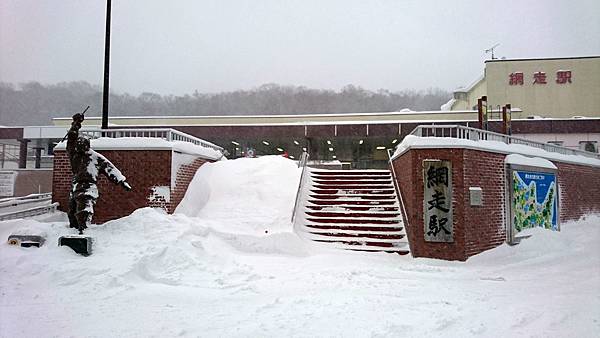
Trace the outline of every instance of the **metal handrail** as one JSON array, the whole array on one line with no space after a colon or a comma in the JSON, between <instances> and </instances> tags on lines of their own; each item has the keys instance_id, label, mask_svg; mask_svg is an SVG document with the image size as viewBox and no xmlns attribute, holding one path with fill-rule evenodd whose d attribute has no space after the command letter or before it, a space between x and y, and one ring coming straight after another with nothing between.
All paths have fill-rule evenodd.
<instances>
[{"instance_id":1,"label":"metal handrail","mask_svg":"<svg viewBox=\"0 0 600 338\"><path fill-rule=\"evenodd\" d=\"M393 165L392 159L393 151L392 149L387 149L388 159L389 166L391 167L392 179L396 193L397 194L404 219L404 221L407 225L409 224L408 217L400 188L398 185L397 175L396 174L395 169ZM406 230L406 225L405 228Z\"/></svg>"},{"instance_id":2,"label":"metal handrail","mask_svg":"<svg viewBox=\"0 0 600 338\"><path fill-rule=\"evenodd\" d=\"M291 220L292 224L294 223L297 210L300 198L306 175L305 174L307 166L308 160L310 156L307 152L304 151L301 155L299 160L298 167L302 167L302 171L297 192Z\"/></svg>"},{"instance_id":3,"label":"metal handrail","mask_svg":"<svg viewBox=\"0 0 600 338\"><path fill-rule=\"evenodd\" d=\"M31 208L23 210L0 214L0 221L15 219L35 216L44 214L52 212L55 212L59 204L57 201L53 203L48 205L36 207Z\"/></svg>"},{"instance_id":4,"label":"metal handrail","mask_svg":"<svg viewBox=\"0 0 600 338\"><path fill-rule=\"evenodd\" d=\"M600 159L600 154L577 149L573 149L546 143L534 141L526 139L489 131L479 129L460 125L419 125L410 134L415 136L424 137L445 137L478 141L496 141L508 144L518 144L538 148L550 152L558 153L566 155L579 155L597 159Z\"/></svg>"},{"instance_id":5,"label":"metal handrail","mask_svg":"<svg viewBox=\"0 0 600 338\"><path fill-rule=\"evenodd\" d=\"M52 200L52 196L51 193L46 196L41 198L19 199L18 198L5 200L0 200L0 211L4 208L19 206L21 206L27 204L43 202L50 201Z\"/></svg>"},{"instance_id":6,"label":"metal handrail","mask_svg":"<svg viewBox=\"0 0 600 338\"><path fill-rule=\"evenodd\" d=\"M131 129L106 129L102 130L98 129L82 129L80 132L81 134L91 138L95 138L106 137L110 138L131 137L140 137L159 138L168 141L180 141L192 143L207 148L211 148L224 154L224 149L221 147L207 141L171 128L133 128Z\"/></svg>"}]
</instances>

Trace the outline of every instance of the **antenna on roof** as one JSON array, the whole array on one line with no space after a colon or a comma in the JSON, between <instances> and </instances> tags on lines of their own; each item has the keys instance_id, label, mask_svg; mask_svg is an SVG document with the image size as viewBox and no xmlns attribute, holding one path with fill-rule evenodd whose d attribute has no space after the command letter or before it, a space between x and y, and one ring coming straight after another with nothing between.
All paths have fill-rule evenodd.
<instances>
[{"instance_id":1,"label":"antenna on roof","mask_svg":"<svg viewBox=\"0 0 600 338\"><path fill-rule=\"evenodd\" d=\"M491 58L492 60L497 59L494 56L494 49L501 44L498 43L488 49L485 50L485 52L486 54L491 52Z\"/></svg>"}]
</instances>

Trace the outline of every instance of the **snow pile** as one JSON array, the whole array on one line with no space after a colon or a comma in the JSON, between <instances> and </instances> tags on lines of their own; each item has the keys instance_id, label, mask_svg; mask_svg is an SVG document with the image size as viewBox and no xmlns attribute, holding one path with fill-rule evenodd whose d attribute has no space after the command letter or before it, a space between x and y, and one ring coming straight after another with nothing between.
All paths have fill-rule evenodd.
<instances>
[{"instance_id":1,"label":"snow pile","mask_svg":"<svg viewBox=\"0 0 600 338\"><path fill-rule=\"evenodd\" d=\"M254 159L244 158L207 164L200 167L190 185L184 198L174 213L215 221L225 227L223 230L254 234L279 232L284 231L288 232L292 230L289 223L292 213L301 171L295 162L280 156L267 156ZM239 220L235 223L232 219Z\"/></svg>"},{"instance_id":2,"label":"snow pile","mask_svg":"<svg viewBox=\"0 0 600 338\"><path fill-rule=\"evenodd\" d=\"M237 336L252 337L311 336L441 336L456 337L505 335L509 336L572 337L599 336L600 330L600 216L594 216L582 221L561 224L561 233L532 228L532 236L513 247L505 245L472 258L467 263L422 259L388 254L322 250L300 239L292 232L289 219L300 172L292 161L276 157L221 162L203 166L196 176L184 203L173 216L158 209L141 208L130 216L100 225L93 225L85 232L94 238L94 253L88 257L79 256L67 248L56 245L59 236L77 232L68 228L65 214L57 214L48 219L0 221L0 239L24 228L47 233L47 243L40 248L20 248L0 243L0 337L158 337Z\"/></svg>"}]
</instances>

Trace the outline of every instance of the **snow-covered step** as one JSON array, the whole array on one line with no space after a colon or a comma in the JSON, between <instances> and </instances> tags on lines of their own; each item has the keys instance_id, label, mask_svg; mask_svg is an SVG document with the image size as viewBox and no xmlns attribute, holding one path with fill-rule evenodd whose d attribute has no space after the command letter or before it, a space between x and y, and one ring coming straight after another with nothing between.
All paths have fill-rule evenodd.
<instances>
[{"instance_id":1,"label":"snow-covered step","mask_svg":"<svg viewBox=\"0 0 600 338\"><path fill-rule=\"evenodd\" d=\"M311 194L310 197L314 199L337 199L358 200L393 200L397 197L393 194L336 194Z\"/></svg>"},{"instance_id":2,"label":"snow-covered step","mask_svg":"<svg viewBox=\"0 0 600 338\"><path fill-rule=\"evenodd\" d=\"M354 218L366 219L367 218L382 218L387 219L391 218L399 220L400 212L351 212L319 211L305 211L306 215L312 217L318 217L329 218L333 217Z\"/></svg>"},{"instance_id":3,"label":"snow-covered step","mask_svg":"<svg viewBox=\"0 0 600 338\"><path fill-rule=\"evenodd\" d=\"M368 189L364 188L354 189L345 188L343 189L311 189L311 192L316 194L337 195L393 195L394 191L393 189Z\"/></svg>"},{"instance_id":4,"label":"snow-covered step","mask_svg":"<svg viewBox=\"0 0 600 338\"><path fill-rule=\"evenodd\" d=\"M340 249L350 250L355 251L363 251L382 252L397 253L403 255L410 253L408 243L405 243L404 245L388 247L384 248L375 246L371 246L361 245L362 246L354 245L349 245L340 243L336 243L333 247Z\"/></svg>"},{"instance_id":5,"label":"snow-covered step","mask_svg":"<svg viewBox=\"0 0 600 338\"><path fill-rule=\"evenodd\" d=\"M397 210L400 206L392 204L377 205L373 205L365 204L367 205L355 204L333 204L331 205L315 204L308 200L305 207L315 210L319 210L342 211L350 211L354 210L359 211L367 211L371 210L375 211L380 210L380 211L387 210Z\"/></svg>"},{"instance_id":6,"label":"snow-covered step","mask_svg":"<svg viewBox=\"0 0 600 338\"><path fill-rule=\"evenodd\" d=\"M357 230L349 229L343 228L345 229L329 229L311 228L308 230L310 233L329 234L340 234L359 235L364 236L368 235L377 236L405 236L405 233L402 228L395 228L389 231L377 231L369 229L368 231Z\"/></svg>"},{"instance_id":7,"label":"snow-covered step","mask_svg":"<svg viewBox=\"0 0 600 338\"><path fill-rule=\"evenodd\" d=\"M397 224L402 222L401 218L383 218L367 217L363 218L349 217L342 218L328 217L306 216L306 220L317 223L334 223L357 224L379 224L377 225L385 224Z\"/></svg>"},{"instance_id":8,"label":"snow-covered step","mask_svg":"<svg viewBox=\"0 0 600 338\"><path fill-rule=\"evenodd\" d=\"M349 242L362 243L386 243L393 244L398 242L403 236L399 238L376 238L360 236L354 237L356 236L327 236L315 234L310 234L307 236L311 239L319 241L332 242L351 243Z\"/></svg>"},{"instance_id":9,"label":"snow-covered step","mask_svg":"<svg viewBox=\"0 0 600 338\"><path fill-rule=\"evenodd\" d=\"M341 199L332 199L328 200L325 199L321 200L310 200L306 202L315 205L328 206L337 205L341 205L364 206L368 207L385 206L399 206L398 202L395 200L363 200L353 199L349 200Z\"/></svg>"},{"instance_id":10,"label":"snow-covered step","mask_svg":"<svg viewBox=\"0 0 600 338\"><path fill-rule=\"evenodd\" d=\"M308 228L327 229L353 229L359 231L369 231L373 230L378 231L400 231L404 230L403 224L384 224L362 223L321 223L307 222L304 226Z\"/></svg>"},{"instance_id":11,"label":"snow-covered step","mask_svg":"<svg viewBox=\"0 0 600 338\"><path fill-rule=\"evenodd\" d=\"M386 189L395 188L390 184L356 184L355 182L352 184L344 184L326 183L328 184L322 183L316 183L316 181L314 185L313 183L313 188L326 189Z\"/></svg>"},{"instance_id":12,"label":"snow-covered step","mask_svg":"<svg viewBox=\"0 0 600 338\"><path fill-rule=\"evenodd\" d=\"M367 215L371 214L400 215L400 212L398 208L388 208L392 210L384 210L384 208L380 208L379 210L371 210L375 208L367 208L367 210L352 210L345 208L335 208L307 206L305 207L312 210L305 210L306 214L319 213L329 213L329 214L333 213L342 215L346 214L350 214Z\"/></svg>"}]
</instances>

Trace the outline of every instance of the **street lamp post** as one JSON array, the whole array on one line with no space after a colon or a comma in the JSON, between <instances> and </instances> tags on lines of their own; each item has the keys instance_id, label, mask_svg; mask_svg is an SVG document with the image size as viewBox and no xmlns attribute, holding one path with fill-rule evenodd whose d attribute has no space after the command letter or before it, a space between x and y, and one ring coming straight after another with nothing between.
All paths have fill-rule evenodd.
<instances>
[{"instance_id":1,"label":"street lamp post","mask_svg":"<svg viewBox=\"0 0 600 338\"><path fill-rule=\"evenodd\" d=\"M111 11L111 0L107 0L106 24L105 45L104 68L103 96L102 117L102 129L108 129L108 121L109 99L109 74L110 52L110 33Z\"/></svg>"}]
</instances>

